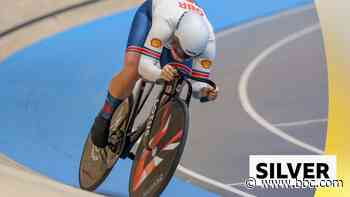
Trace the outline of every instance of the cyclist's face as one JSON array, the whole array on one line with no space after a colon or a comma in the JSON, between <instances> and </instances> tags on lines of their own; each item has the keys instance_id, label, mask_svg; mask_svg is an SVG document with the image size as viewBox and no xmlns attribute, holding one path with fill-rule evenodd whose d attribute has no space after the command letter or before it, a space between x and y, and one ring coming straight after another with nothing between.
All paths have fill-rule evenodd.
<instances>
[{"instance_id":1,"label":"cyclist's face","mask_svg":"<svg viewBox=\"0 0 350 197\"><path fill-rule=\"evenodd\" d=\"M191 56L188 56L183 50L180 45L180 43L177 37L175 35L171 44L172 48L171 46L171 52L174 59L180 62L182 62L191 58Z\"/></svg>"}]
</instances>

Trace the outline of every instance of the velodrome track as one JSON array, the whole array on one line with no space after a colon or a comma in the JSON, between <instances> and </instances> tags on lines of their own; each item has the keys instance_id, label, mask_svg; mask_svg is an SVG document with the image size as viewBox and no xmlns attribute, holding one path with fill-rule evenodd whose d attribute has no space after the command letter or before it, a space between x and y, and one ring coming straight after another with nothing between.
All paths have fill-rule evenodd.
<instances>
[{"instance_id":1,"label":"velodrome track","mask_svg":"<svg viewBox=\"0 0 350 197\"><path fill-rule=\"evenodd\" d=\"M308 5L290 10L217 32L218 54L216 66L213 71L213 77L221 87L221 95L219 100L212 104L202 105L194 102L191 108L191 125L189 141L180 167L177 174L198 184L219 195L226 196L281 196L281 191L248 190L241 184L248 175L248 159L250 154L319 154L323 149L326 129L327 107L327 74L320 31L317 16L313 6ZM100 101L104 94L105 77L110 75L109 70L113 70L114 62L110 61L116 54L111 53L95 40L94 47L84 48L92 53L86 53L92 56L98 47L104 55L96 55L98 59L87 55L85 61L81 62L82 55L75 57L68 52L75 52L76 46L68 48L63 44L70 42L74 45L76 39L80 40L76 44L91 40L86 37L56 37L63 48L43 56L34 52L47 49L57 49L47 44L36 45L37 49L32 52L28 49L25 56L20 54L5 61L2 74L3 86L12 85L16 89L4 96L5 102L14 99L15 103L4 107L4 114L14 119L3 126L2 130L8 130L15 125L17 134L5 134L6 138L0 139L1 150L14 159L42 173L71 185L76 185L76 180L72 180L72 173L76 178L77 156L79 157L82 137L90 125L84 122L72 127L73 120L81 121L92 118L95 112L100 106ZM122 162L99 192L114 196L125 196L125 190L116 189L116 185L126 188L127 181L122 177L128 177L129 162ZM217 196L191 187L179 180L175 180L163 196L172 196L172 192L180 188L193 191L188 195ZM54 165L34 153L41 151L51 159L71 160L67 162L62 161ZM312 196L312 190L301 192L283 192L287 196ZM34 114L47 112L48 108L54 115L47 117L34 117ZM20 139L23 146L11 147L11 142ZM84 106L75 106L79 101L79 95L85 97ZM71 65L76 65L82 72L70 73ZM108 25L108 21L95 25L95 29ZM99 64L107 66L106 70L93 68ZM75 35L84 35L84 30L75 30ZM62 114L69 116L66 121L60 122ZM21 115L10 110L20 108ZM19 138L18 133L24 130L28 131ZM27 97L16 96L19 90ZM35 63L41 70L32 69ZM14 73L17 77L5 78ZM88 118L81 117L81 113L87 114ZM105 30L94 34L105 33L109 30ZM21 120L21 125L17 124L17 119ZM19 69L13 65L22 65ZM56 72L64 75L55 76ZM60 169L66 170L63 175ZM131 17L128 13L123 17ZM73 134L72 130L80 130Z\"/></svg>"},{"instance_id":2,"label":"velodrome track","mask_svg":"<svg viewBox=\"0 0 350 197\"><path fill-rule=\"evenodd\" d=\"M204 106L197 103L192 106L192 124L189 143L194 145L186 147L182 165L206 176L215 178L218 182L233 185L239 189L258 196L281 196L283 191L274 192L261 190L253 191L247 190L242 183L246 177L249 177L249 155L260 154L320 154L324 146L326 134L327 102L327 73L320 29L318 25L318 19L314 8L309 6L280 14L263 20L259 20L241 27L229 29L218 33L218 61L214 73L214 77L221 87L222 95L217 102ZM294 192L284 192L283 196L312 196L312 191ZM231 196L227 188L220 187L223 196Z\"/></svg>"}]
</instances>

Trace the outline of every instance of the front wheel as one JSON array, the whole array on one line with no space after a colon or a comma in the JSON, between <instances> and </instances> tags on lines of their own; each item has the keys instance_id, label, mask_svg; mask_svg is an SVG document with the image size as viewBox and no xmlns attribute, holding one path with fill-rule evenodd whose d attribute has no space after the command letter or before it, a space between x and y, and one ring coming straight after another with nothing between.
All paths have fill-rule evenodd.
<instances>
[{"instance_id":1,"label":"front wheel","mask_svg":"<svg viewBox=\"0 0 350 197\"><path fill-rule=\"evenodd\" d=\"M91 138L91 134L89 134L86 140L83 150L82 156L80 161L79 178L79 183L81 188L86 190L91 191L95 190L105 179L109 174L121 154L125 144L125 139L128 117L132 108L133 102L132 97L128 97L130 98L124 100L116 110L113 115L111 122L110 132L108 140L110 144L104 148L99 148L93 145Z\"/></svg>"},{"instance_id":2,"label":"front wheel","mask_svg":"<svg viewBox=\"0 0 350 197\"><path fill-rule=\"evenodd\" d=\"M184 101L179 98L173 98L167 103L163 105L155 116L153 127L150 130L149 137L143 136L136 153L131 172L129 183L129 192L131 197L159 196L168 184L174 173L181 158L184 148L186 142L189 123L189 119L188 108ZM148 147L144 146L148 143Z\"/></svg>"}]
</instances>

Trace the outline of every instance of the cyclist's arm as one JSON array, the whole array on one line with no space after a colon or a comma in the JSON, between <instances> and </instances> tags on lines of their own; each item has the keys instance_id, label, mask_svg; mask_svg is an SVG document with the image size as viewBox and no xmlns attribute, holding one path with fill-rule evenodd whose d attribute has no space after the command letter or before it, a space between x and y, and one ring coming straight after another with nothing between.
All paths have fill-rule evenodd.
<instances>
[{"instance_id":1,"label":"cyclist's arm","mask_svg":"<svg viewBox=\"0 0 350 197\"><path fill-rule=\"evenodd\" d=\"M144 50L142 53L139 64L138 70L140 75L145 79L151 81L155 81L160 78L161 71L160 66L159 59L165 43L167 42L171 35L172 31L170 27L166 21L161 18L157 18L152 22L152 26L145 41L144 46Z\"/></svg>"},{"instance_id":2,"label":"cyclist's arm","mask_svg":"<svg viewBox=\"0 0 350 197\"><path fill-rule=\"evenodd\" d=\"M212 66L216 53L216 42L214 37L210 39L207 47L203 54L200 56L195 58L193 62L193 66L192 75L193 78L200 78L209 79ZM193 80L192 84L193 90L193 95L194 97L199 99L200 97L199 93L202 88L207 87L208 87L208 84L201 82L200 82Z\"/></svg>"}]
</instances>

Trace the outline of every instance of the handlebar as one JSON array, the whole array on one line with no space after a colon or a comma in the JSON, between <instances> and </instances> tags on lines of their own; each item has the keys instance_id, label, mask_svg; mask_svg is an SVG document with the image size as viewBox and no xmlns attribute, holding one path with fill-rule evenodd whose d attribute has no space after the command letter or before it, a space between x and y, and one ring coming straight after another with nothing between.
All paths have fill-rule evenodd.
<instances>
[{"instance_id":1,"label":"handlebar","mask_svg":"<svg viewBox=\"0 0 350 197\"><path fill-rule=\"evenodd\" d=\"M189 78L193 80L208 84L210 86L215 89L217 88L217 87L216 83L209 79L199 78L195 78L188 74L175 67L175 68L178 72L179 73L179 77L185 80L187 78ZM162 79L159 79L155 82L158 84L166 84L169 83ZM209 98L207 97L202 97L201 99L200 97L200 102L204 103L209 101Z\"/></svg>"},{"instance_id":2,"label":"handlebar","mask_svg":"<svg viewBox=\"0 0 350 197\"><path fill-rule=\"evenodd\" d=\"M205 83L209 85L214 89L216 89L217 86L216 83L209 79L200 78L196 78L190 77L191 79L197 81Z\"/></svg>"},{"instance_id":3,"label":"handlebar","mask_svg":"<svg viewBox=\"0 0 350 197\"><path fill-rule=\"evenodd\" d=\"M197 81L202 82L207 84L213 88L216 89L217 86L216 86L215 82L211 81L213 80L208 79L196 78L190 77L191 79ZM200 102L203 103L208 102L209 100L209 98L207 97L202 97L201 99L200 97Z\"/></svg>"}]
</instances>

